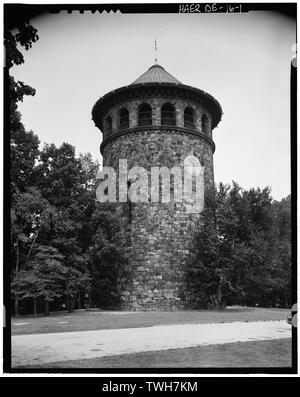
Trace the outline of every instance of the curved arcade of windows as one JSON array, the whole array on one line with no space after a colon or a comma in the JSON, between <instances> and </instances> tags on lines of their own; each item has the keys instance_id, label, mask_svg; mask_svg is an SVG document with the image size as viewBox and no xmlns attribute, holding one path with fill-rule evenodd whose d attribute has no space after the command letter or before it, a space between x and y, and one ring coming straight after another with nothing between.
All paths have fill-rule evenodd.
<instances>
[{"instance_id":1,"label":"curved arcade of windows","mask_svg":"<svg viewBox=\"0 0 300 397\"><path fill-rule=\"evenodd\" d=\"M176 125L176 110L173 104L166 102L161 107L161 125L171 126ZM150 126L153 124L152 115L152 110L151 106L147 103L142 103L138 108L137 114L138 118L138 126ZM183 120L185 128L194 129L196 128L196 117L195 110L189 106L184 109ZM118 111L118 123L117 123L119 130L129 129L129 112L127 108L123 107ZM203 134L208 134L210 130L210 126L208 116L204 113L201 118L201 130ZM105 118L104 123L104 131L109 135L112 131L113 122L111 114Z\"/></svg>"}]
</instances>

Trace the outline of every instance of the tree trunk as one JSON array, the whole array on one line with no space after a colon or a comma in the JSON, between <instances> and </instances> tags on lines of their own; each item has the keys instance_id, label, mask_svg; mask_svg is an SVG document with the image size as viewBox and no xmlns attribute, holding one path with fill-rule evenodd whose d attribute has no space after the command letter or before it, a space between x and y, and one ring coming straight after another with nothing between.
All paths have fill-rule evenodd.
<instances>
[{"instance_id":1,"label":"tree trunk","mask_svg":"<svg viewBox=\"0 0 300 397\"><path fill-rule=\"evenodd\" d=\"M44 312L45 316L49 316L49 302L50 301L46 300L44 302Z\"/></svg>"},{"instance_id":2,"label":"tree trunk","mask_svg":"<svg viewBox=\"0 0 300 397\"><path fill-rule=\"evenodd\" d=\"M68 312L71 312L71 304L69 295L67 295L66 298L66 303Z\"/></svg>"},{"instance_id":3,"label":"tree trunk","mask_svg":"<svg viewBox=\"0 0 300 397\"><path fill-rule=\"evenodd\" d=\"M76 296L73 296L70 301L70 312L73 312L75 307L76 300Z\"/></svg>"},{"instance_id":4,"label":"tree trunk","mask_svg":"<svg viewBox=\"0 0 300 397\"><path fill-rule=\"evenodd\" d=\"M222 309L222 293L220 285L218 286L217 297L217 303L218 309Z\"/></svg>"},{"instance_id":5,"label":"tree trunk","mask_svg":"<svg viewBox=\"0 0 300 397\"><path fill-rule=\"evenodd\" d=\"M81 295L79 292L78 301L78 308L80 311L81 307Z\"/></svg>"},{"instance_id":6,"label":"tree trunk","mask_svg":"<svg viewBox=\"0 0 300 397\"><path fill-rule=\"evenodd\" d=\"M287 293L288 292L284 291L284 307L286 307L287 309L288 305L288 298Z\"/></svg>"},{"instance_id":7,"label":"tree trunk","mask_svg":"<svg viewBox=\"0 0 300 397\"><path fill-rule=\"evenodd\" d=\"M37 297L33 298L33 304L34 316L37 316L37 298L35 298Z\"/></svg>"},{"instance_id":8,"label":"tree trunk","mask_svg":"<svg viewBox=\"0 0 300 397\"><path fill-rule=\"evenodd\" d=\"M19 317L19 300L17 296L15 296L15 302L14 300L15 305L14 303L15 311L15 316L18 317Z\"/></svg>"},{"instance_id":9,"label":"tree trunk","mask_svg":"<svg viewBox=\"0 0 300 397\"><path fill-rule=\"evenodd\" d=\"M19 239L18 237L16 244L16 275L18 274L19 270ZM15 316L18 317L19 317L19 305L18 292L15 296Z\"/></svg>"},{"instance_id":10,"label":"tree trunk","mask_svg":"<svg viewBox=\"0 0 300 397\"><path fill-rule=\"evenodd\" d=\"M39 229L35 236L29 250L26 261L26 266L29 260L32 249L38 236L39 232Z\"/></svg>"}]
</instances>

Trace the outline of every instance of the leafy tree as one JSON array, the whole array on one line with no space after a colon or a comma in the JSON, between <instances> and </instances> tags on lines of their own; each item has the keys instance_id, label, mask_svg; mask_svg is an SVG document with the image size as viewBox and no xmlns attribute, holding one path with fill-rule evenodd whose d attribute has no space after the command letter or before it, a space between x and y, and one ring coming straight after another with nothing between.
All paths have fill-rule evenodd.
<instances>
[{"instance_id":1,"label":"leafy tree","mask_svg":"<svg viewBox=\"0 0 300 397\"><path fill-rule=\"evenodd\" d=\"M68 208L72 205L73 201L77 199L82 192L83 188L80 183L80 179L82 172L80 160L75 155L75 149L71 144L63 143L58 149L54 144L48 145L46 144L40 154L39 162L35 170L36 177L35 182L39 187L43 195L50 203L58 208Z\"/></svg>"},{"instance_id":2,"label":"leafy tree","mask_svg":"<svg viewBox=\"0 0 300 397\"><path fill-rule=\"evenodd\" d=\"M88 256L85 252L89 249L90 243L88 228L89 221L93 213L95 206L94 191L96 174L98 166L92 159L90 154L82 155L78 158L75 155L75 147L65 143L58 148L54 145L46 145L40 154L39 163L36 167L35 172L35 180L44 195L56 209L55 217L53 217L52 227L49 233L45 234L40 242L44 244L48 243L57 248L64 257L64 263L68 267L70 276L72 281L66 287L69 292L65 294L66 296L68 308L73 311L76 298L81 296L81 293L88 289L90 280L88 269ZM76 292L74 289L77 284Z\"/></svg>"},{"instance_id":3,"label":"leafy tree","mask_svg":"<svg viewBox=\"0 0 300 397\"><path fill-rule=\"evenodd\" d=\"M53 213L53 209L45 199L43 199L39 190L33 187L29 187L26 192L15 194L12 204L11 213L11 244L12 276L19 278L19 272L26 269L26 266L30 259L31 252L35 245L41 231L46 231L49 227L50 220ZM15 290L15 314L19 315L18 302L18 294Z\"/></svg>"},{"instance_id":4,"label":"leafy tree","mask_svg":"<svg viewBox=\"0 0 300 397\"><path fill-rule=\"evenodd\" d=\"M98 204L96 209L91 219L91 225L94 231L89 252L90 260L90 270L92 277L92 284L94 295L94 299L99 306L105 308L116 307L120 305L120 289L123 282L125 282L128 275L126 270L128 258L128 244L126 236L118 210L113 204Z\"/></svg>"},{"instance_id":5,"label":"leafy tree","mask_svg":"<svg viewBox=\"0 0 300 397\"><path fill-rule=\"evenodd\" d=\"M32 131L26 132L21 122L19 126L16 130L12 125L11 132L10 160L11 168L10 172L11 180L11 199L14 200L14 194L25 191L28 187L33 185L32 179L34 170L34 166L38 156L39 139Z\"/></svg>"},{"instance_id":6,"label":"leafy tree","mask_svg":"<svg viewBox=\"0 0 300 397\"><path fill-rule=\"evenodd\" d=\"M14 32L8 29L5 29L4 36L4 42L6 50L6 65L9 69L14 65L19 65L24 63L24 59L23 54L19 51L18 46L19 45L23 47L28 51L32 46L39 38L36 29L27 21L23 21L17 28Z\"/></svg>"},{"instance_id":7,"label":"leafy tree","mask_svg":"<svg viewBox=\"0 0 300 397\"><path fill-rule=\"evenodd\" d=\"M21 120L21 115L18 109L18 102L23 101L24 96L35 94L35 90L31 87L20 81L16 81L12 75L7 76L9 89L10 119L10 140L11 180L10 189L12 204L12 217L13 225L12 230L13 252L15 255L14 259L16 272L20 271L20 244L25 244L29 241L30 237L26 231L29 227L23 212L23 216L19 213L24 197L15 196L25 192L31 184L32 171L37 157L39 141L37 136L30 132L26 132ZM25 20L13 31L5 28L4 35L4 41L6 53L6 65L8 71L15 65L19 65L24 63L24 57L18 46L28 50L38 39L37 30ZM16 316L18 314L18 300L16 294L15 305ZM19 206L14 208L19 198L21 202ZM23 217L23 221L19 221Z\"/></svg>"},{"instance_id":8,"label":"leafy tree","mask_svg":"<svg viewBox=\"0 0 300 397\"><path fill-rule=\"evenodd\" d=\"M20 81L16 81L12 75L8 76L9 89L10 111L11 165L12 193L19 190L24 191L29 183L33 166L37 156L39 142L38 137L31 132L26 132L21 120L21 115L17 108L18 102L23 101L24 96L35 95L35 90L31 87ZM12 31L5 29L4 36L4 41L6 52L6 66L9 70L15 65L21 65L24 61L24 57L18 46L27 50L31 48L33 43L38 40L37 30L26 21Z\"/></svg>"},{"instance_id":9,"label":"leafy tree","mask_svg":"<svg viewBox=\"0 0 300 397\"><path fill-rule=\"evenodd\" d=\"M45 315L49 315L49 302L57 298L61 297L64 291L64 284L68 270L63 264L63 256L53 247L40 245L36 250L34 257L29 264L29 269L23 270L17 274L12 283L12 292L19 295L19 299L33 298L34 304L34 311L36 315L36 302L38 297L43 297L45 306Z\"/></svg>"},{"instance_id":10,"label":"leafy tree","mask_svg":"<svg viewBox=\"0 0 300 397\"><path fill-rule=\"evenodd\" d=\"M19 312L19 299L34 298L35 311L38 298L43 297L48 312L49 301L64 296L70 301L69 308L74 309L74 300L81 292L89 289L90 281L88 270L88 256L84 251L88 250L90 242L86 238L85 228L95 208L93 192L97 167L89 154L76 157L74 147L65 143L58 148L53 145L45 145L43 150L39 151L39 139L32 131L27 132L22 124L18 104L26 95L35 95L35 90L21 81L16 81L11 74L9 78L10 106L11 197L12 206L11 211L12 226L11 230L13 275L12 289L15 300L15 315ZM25 60L20 48L30 49L38 39L37 30L26 21L12 31L5 29L6 65L9 70L15 65L21 65ZM52 279L58 281L56 288ZM49 275L49 283L45 282Z\"/></svg>"},{"instance_id":11,"label":"leafy tree","mask_svg":"<svg viewBox=\"0 0 300 397\"><path fill-rule=\"evenodd\" d=\"M74 309L76 297L80 296L80 292L84 292L86 293L90 291L91 278L90 277L89 272L85 271L81 271L73 267L69 267L66 280L66 284L64 293L67 298L68 309L71 313Z\"/></svg>"},{"instance_id":12,"label":"leafy tree","mask_svg":"<svg viewBox=\"0 0 300 397\"><path fill-rule=\"evenodd\" d=\"M194 294L199 306L220 308L231 302L251 304L275 305L280 301L287 305L290 286L290 243L289 238L283 239L283 235L289 236L290 227L289 218L289 206L284 199L281 204L272 201L269 188L259 189L242 190L234 181L232 186L220 184L217 190L211 199L206 201L205 208L201 215L195 249L197 254L197 259L189 266L187 274L188 284Z\"/></svg>"}]
</instances>

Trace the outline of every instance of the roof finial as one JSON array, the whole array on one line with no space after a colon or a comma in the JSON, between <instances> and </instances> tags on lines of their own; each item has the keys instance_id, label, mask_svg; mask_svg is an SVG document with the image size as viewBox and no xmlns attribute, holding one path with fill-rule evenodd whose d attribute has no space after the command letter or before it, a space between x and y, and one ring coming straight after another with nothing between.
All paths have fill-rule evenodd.
<instances>
[{"instance_id":1,"label":"roof finial","mask_svg":"<svg viewBox=\"0 0 300 397\"><path fill-rule=\"evenodd\" d=\"M155 37L155 64L157 64L157 40Z\"/></svg>"}]
</instances>

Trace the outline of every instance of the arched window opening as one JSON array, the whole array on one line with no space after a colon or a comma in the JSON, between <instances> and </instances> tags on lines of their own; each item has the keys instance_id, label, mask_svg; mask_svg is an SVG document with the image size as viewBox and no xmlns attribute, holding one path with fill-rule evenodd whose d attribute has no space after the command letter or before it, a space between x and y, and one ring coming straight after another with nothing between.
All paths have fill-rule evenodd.
<instances>
[{"instance_id":1,"label":"arched window opening","mask_svg":"<svg viewBox=\"0 0 300 397\"><path fill-rule=\"evenodd\" d=\"M184 112L184 126L188 128L194 128L195 124L194 110L190 107L187 107Z\"/></svg>"},{"instance_id":2,"label":"arched window opening","mask_svg":"<svg viewBox=\"0 0 300 397\"><path fill-rule=\"evenodd\" d=\"M121 108L119 112L119 125L120 129L125 129L129 128L129 111L125 108Z\"/></svg>"},{"instance_id":3,"label":"arched window opening","mask_svg":"<svg viewBox=\"0 0 300 397\"><path fill-rule=\"evenodd\" d=\"M173 105L169 103L167 103L163 105L161 109L161 124L164 125L176 125L175 109Z\"/></svg>"},{"instance_id":4,"label":"arched window opening","mask_svg":"<svg viewBox=\"0 0 300 397\"><path fill-rule=\"evenodd\" d=\"M145 103L139 106L138 115L139 125L142 126L148 125L152 125L152 109L150 105Z\"/></svg>"},{"instance_id":5,"label":"arched window opening","mask_svg":"<svg viewBox=\"0 0 300 397\"><path fill-rule=\"evenodd\" d=\"M107 133L111 133L112 131L112 118L113 117L109 116L107 118L106 116L105 125L105 129Z\"/></svg>"},{"instance_id":6,"label":"arched window opening","mask_svg":"<svg viewBox=\"0 0 300 397\"><path fill-rule=\"evenodd\" d=\"M201 119L202 131L202 132L207 134L209 131L209 122L208 118L206 114L203 114Z\"/></svg>"}]
</instances>

